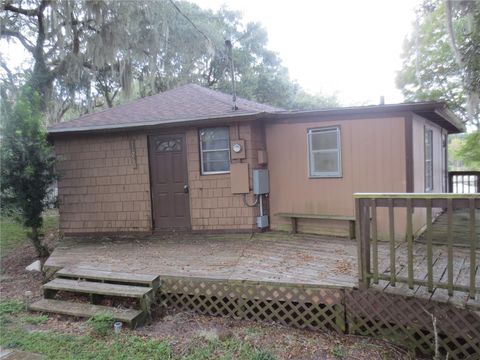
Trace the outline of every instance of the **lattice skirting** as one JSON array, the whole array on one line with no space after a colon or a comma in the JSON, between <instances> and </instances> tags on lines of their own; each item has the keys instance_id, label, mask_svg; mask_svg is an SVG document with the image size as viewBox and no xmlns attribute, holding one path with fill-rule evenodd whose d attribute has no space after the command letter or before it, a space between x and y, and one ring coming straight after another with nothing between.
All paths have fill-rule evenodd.
<instances>
[{"instance_id":1,"label":"lattice skirting","mask_svg":"<svg viewBox=\"0 0 480 360\"><path fill-rule=\"evenodd\" d=\"M417 354L431 358L434 353L435 345L432 316L436 318L438 348L442 354L449 354L449 359L480 359L480 317L478 313L443 304L381 292L373 289L363 290L353 290L302 285L216 279L170 277L163 277L159 300L162 306L175 308L181 310L191 310L202 314L280 323L298 328L316 330L333 330L338 332L371 336L384 339L416 352Z\"/></svg>"},{"instance_id":2,"label":"lattice skirting","mask_svg":"<svg viewBox=\"0 0 480 360\"><path fill-rule=\"evenodd\" d=\"M350 333L378 337L411 349L422 355L431 357L434 353L435 341L433 318L436 319L437 340L439 352L445 356L448 351L449 359L480 359L480 315L472 311L457 308L451 305L377 291L373 289L367 290L355 290L346 292L346 318Z\"/></svg>"},{"instance_id":3,"label":"lattice skirting","mask_svg":"<svg viewBox=\"0 0 480 360\"><path fill-rule=\"evenodd\" d=\"M313 329L329 329L341 332L345 332L344 290L342 289L286 284L279 284L262 282L238 281L174 277L176 278L162 278L160 301L163 306L173 307L182 310L192 310L202 314L228 316L235 318L248 319L260 321L269 321L300 328Z\"/></svg>"}]
</instances>

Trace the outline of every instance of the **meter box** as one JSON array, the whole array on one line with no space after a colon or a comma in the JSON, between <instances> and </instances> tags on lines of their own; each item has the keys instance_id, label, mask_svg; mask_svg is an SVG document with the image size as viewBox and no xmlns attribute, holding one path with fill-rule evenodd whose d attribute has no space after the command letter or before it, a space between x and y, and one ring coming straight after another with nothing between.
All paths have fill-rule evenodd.
<instances>
[{"instance_id":1,"label":"meter box","mask_svg":"<svg viewBox=\"0 0 480 360\"><path fill-rule=\"evenodd\" d=\"M254 169L253 172L253 193L256 195L266 194L269 193L269 177L268 170L266 169Z\"/></svg>"}]
</instances>

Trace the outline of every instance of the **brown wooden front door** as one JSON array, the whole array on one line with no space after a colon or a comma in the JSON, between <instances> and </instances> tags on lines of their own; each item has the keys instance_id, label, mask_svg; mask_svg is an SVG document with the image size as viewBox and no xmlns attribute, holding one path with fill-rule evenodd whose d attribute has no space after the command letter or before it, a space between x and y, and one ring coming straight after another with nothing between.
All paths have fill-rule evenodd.
<instances>
[{"instance_id":1,"label":"brown wooden front door","mask_svg":"<svg viewBox=\"0 0 480 360\"><path fill-rule=\"evenodd\" d=\"M177 134L169 135L153 135L149 137L149 151L152 203L152 211L154 230L161 230L190 229L189 197L188 190L187 167L185 134Z\"/></svg>"}]
</instances>

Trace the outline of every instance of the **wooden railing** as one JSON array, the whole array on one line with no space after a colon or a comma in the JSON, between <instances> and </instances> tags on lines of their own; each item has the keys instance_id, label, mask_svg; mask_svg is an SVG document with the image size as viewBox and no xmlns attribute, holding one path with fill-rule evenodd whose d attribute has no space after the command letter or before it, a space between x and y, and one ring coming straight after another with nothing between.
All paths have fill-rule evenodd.
<instances>
[{"instance_id":1,"label":"wooden railing","mask_svg":"<svg viewBox=\"0 0 480 360\"><path fill-rule=\"evenodd\" d=\"M465 194L476 193L480 193L480 171L451 171L448 173L449 187L449 192L452 193Z\"/></svg>"},{"instance_id":2,"label":"wooden railing","mask_svg":"<svg viewBox=\"0 0 480 360\"><path fill-rule=\"evenodd\" d=\"M373 194L355 193L357 237L358 250L359 282L361 286L369 287L371 282L378 284L380 280L388 280L393 287L397 283L406 283L411 290L416 285L427 286L429 292L433 292L435 288L447 289L450 296L456 291L468 292L471 298L475 298L476 290L477 241L476 218L475 213L480 207L480 194ZM415 273L414 268L414 246L420 246L414 240L413 217L414 209L425 209L423 233L424 242L421 246L426 247L426 270L427 276ZM468 215L468 228L463 232L468 238L469 247L460 249L455 246L453 236L453 212L461 209ZM382 224L386 230L388 243L382 242L383 246L388 248L388 256L387 261L390 270L386 273L379 269L379 218L377 214L377 208L386 208L388 214L386 224ZM454 251L462 251L469 260L468 284L454 284ZM432 233L432 224L435 212L442 210L446 212L447 219L446 240L446 245L435 245ZM433 246L441 246L447 253L446 281L434 280L433 257ZM406 209L404 240L395 239L395 208ZM406 264L397 264L397 246L401 241L406 247ZM407 265L406 276L397 276L397 267ZM417 211L417 217L423 212Z\"/></svg>"}]
</instances>

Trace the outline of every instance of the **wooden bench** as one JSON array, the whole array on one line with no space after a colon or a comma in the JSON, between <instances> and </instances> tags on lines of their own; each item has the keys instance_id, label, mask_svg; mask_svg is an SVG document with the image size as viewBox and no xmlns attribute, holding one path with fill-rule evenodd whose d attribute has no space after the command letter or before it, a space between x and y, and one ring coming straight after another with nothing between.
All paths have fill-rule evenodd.
<instances>
[{"instance_id":1,"label":"wooden bench","mask_svg":"<svg viewBox=\"0 0 480 360\"><path fill-rule=\"evenodd\" d=\"M288 213L278 213L275 215L282 217L291 219L292 227L292 233L297 233L297 219L314 219L325 220L344 221L348 221L349 225L349 239L355 239L355 217L345 216L330 215L310 214Z\"/></svg>"}]
</instances>

